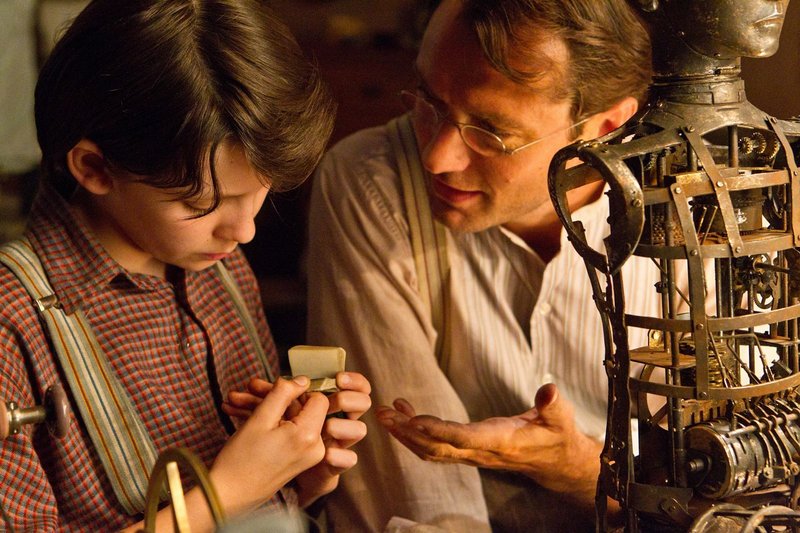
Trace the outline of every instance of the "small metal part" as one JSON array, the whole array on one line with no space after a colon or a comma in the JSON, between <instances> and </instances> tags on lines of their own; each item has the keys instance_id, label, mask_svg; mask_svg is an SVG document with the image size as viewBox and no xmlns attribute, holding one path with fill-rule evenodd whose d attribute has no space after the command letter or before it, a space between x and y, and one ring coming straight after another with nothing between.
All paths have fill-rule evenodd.
<instances>
[{"instance_id":1,"label":"small metal part","mask_svg":"<svg viewBox=\"0 0 800 533\"><path fill-rule=\"evenodd\" d=\"M58 308L60 304L56 295L52 294L36 300L37 307L40 312L43 312L51 308Z\"/></svg>"},{"instance_id":2,"label":"small metal part","mask_svg":"<svg viewBox=\"0 0 800 533\"><path fill-rule=\"evenodd\" d=\"M54 385L46 390L44 405L28 407L19 407L14 401L0 402L0 441L12 436L18 434L24 425L37 424L45 422L50 433L59 439L66 435L69 423L69 407L64 389L59 385Z\"/></svg>"}]
</instances>

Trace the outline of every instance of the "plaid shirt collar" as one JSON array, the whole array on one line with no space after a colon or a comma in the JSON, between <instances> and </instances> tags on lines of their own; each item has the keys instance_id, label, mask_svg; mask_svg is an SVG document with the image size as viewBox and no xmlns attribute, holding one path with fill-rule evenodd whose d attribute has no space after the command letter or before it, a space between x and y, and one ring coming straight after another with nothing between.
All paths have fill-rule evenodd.
<instances>
[{"instance_id":1,"label":"plaid shirt collar","mask_svg":"<svg viewBox=\"0 0 800 533\"><path fill-rule=\"evenodd\" d=\"M50 186L42 184L33 205L31 218L34 222L29 227L26 234L43 265L53 289L64 311L68 314L83 308L93 295L103 290L119 275L142 290L155 290L165 288L165 281L155 277L129 273L110 256L90 230L74 215L73 208Z\"/></svg>"}]
</instances>

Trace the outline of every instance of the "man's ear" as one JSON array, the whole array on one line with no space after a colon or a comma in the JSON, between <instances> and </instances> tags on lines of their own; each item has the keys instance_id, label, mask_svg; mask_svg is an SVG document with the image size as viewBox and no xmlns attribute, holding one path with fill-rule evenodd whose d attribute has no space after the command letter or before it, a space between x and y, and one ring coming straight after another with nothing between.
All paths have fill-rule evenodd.
<instances>
[{"instance_id":1,"label":"man's ear","mask_svg":"<svg viewBox=\"0 0 800 533\"><path fill-rule=\"evenodd\" d=\"M609 109L597 115L601 118L597 137L602 136L618 128L634 115L638 109L638 102L635 98L628 96L616 103Z\"/></svg>"},{"instance_id":2,"label":"man's ear","mask_svg":"<svg viewBox=\"0 0 800 533\"><path fill-rule=\"evenodd\" d=\"M82 139L66 154L67 165L72 175L83 188L96 195L102 195L109 192L113 184L113 180L109 173L102 151L95 143L87 139Z\"/></svg>"}]
</instances>

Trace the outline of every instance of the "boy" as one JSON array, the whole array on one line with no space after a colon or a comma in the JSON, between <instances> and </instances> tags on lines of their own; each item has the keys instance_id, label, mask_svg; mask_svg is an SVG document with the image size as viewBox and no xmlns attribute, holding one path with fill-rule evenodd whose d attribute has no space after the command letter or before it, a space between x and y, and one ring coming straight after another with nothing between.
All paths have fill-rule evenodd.
<instances>
[{"instance_id":1,"label":"boy","mask_svg":"<svg viewBox=\"0 0 800 533\"><path fill-rule=\"evenodd\" d=\"M68 384L69 370L56 355L40 317L51 311L84 318L122 392L113 402L129 403L156 452L178 446L189 448L206 464L227 515L283 502L306 505L335 487L339 474L355 461L351 451L330 453L364 436L363 424L355 419L369 406L369 385L360 374L339 374L339 386L348 392L328 399L318 393L303 397L308 379L277 380L268 397L236 431L221 402L228 392L255 377L277 376L277 360L254 277L237 245L254 237L254 218L269 192L299 185L318 161L332 128L333 106L313 66L306 61L285 26L258 0L95 0L76 18L43 66L36 91L37 132L42 151L42 182L25 238L42 265L58 304L39 313L19 278L0 264L0 397L24 405L39 403L48 386L62 382L69 391L73 416L65 439L51 439L41 427L27 429L0 444L0 502L13 529L31 531L140 529L141 498L125 499L131 475L116 473L132 464L108 459L94 438L93 425L75 385ZM186 492L189 518L194 531L210 530L213 522L198 488ZM351 418L327 425L325 414L344 410ZM168 508L158 515L157 530L173 523ZM112 399L103 398L95 408L111 407ZM280 490L292 479L296 490Z\"/></svg>"}]
</instances>

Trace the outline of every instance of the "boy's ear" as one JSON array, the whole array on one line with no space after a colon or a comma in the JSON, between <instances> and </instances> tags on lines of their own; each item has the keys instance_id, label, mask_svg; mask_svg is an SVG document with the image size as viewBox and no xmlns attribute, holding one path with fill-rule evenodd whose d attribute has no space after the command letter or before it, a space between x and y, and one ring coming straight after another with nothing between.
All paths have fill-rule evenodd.
<instances>
[{"instance_id":1,"label":"boy's ear","mask_svg":"<svg viewBox=\"0 0 800 533\"><path fill-rule=\"evenodd\" d=\"M102 195L108 193L112 188L113 180L108 170L102 151L95 143L87 139L82 139L66 154L67 165L72 175L82 187L93 194Z\"/></svg>"}]
</instances>

